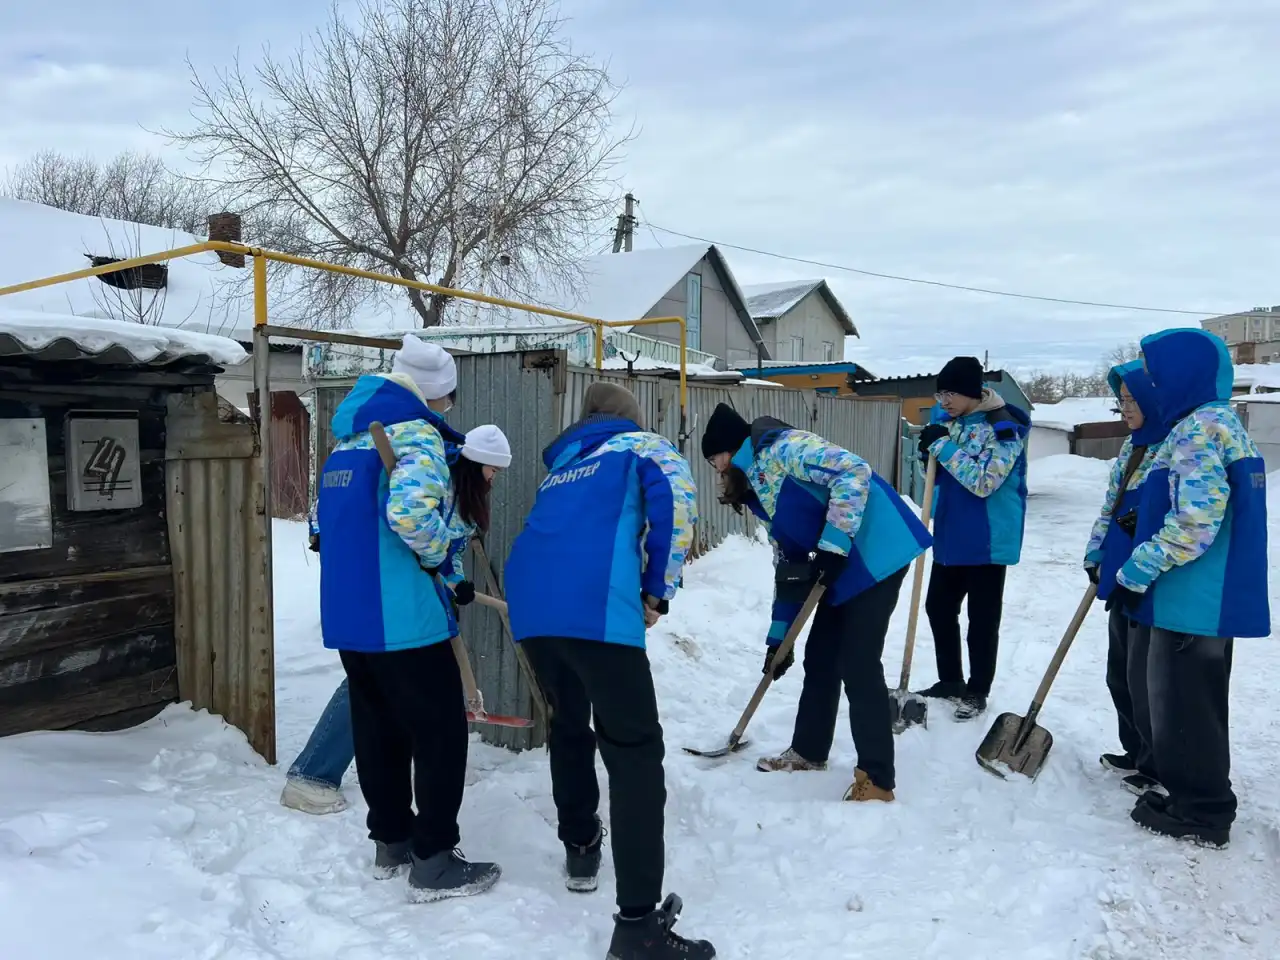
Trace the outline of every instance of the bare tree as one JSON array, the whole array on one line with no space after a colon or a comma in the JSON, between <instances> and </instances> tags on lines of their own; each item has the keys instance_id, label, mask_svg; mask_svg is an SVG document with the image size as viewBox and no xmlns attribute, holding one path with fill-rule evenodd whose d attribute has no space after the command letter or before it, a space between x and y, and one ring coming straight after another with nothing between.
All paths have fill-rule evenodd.
<instances>
[{"instance_id":1,"label":"bare tree","mask_svg":"<svg viewBox=\"0 0 1280 960\"><path fill-rule=\"evenodd\" d=\"M195 234L204 233L207 214L221 209L213 190L205 184L170 171L159 157L151 154L124 152L101 164L89 156L75 157L46 149L8 172L0 193L11 198L41 203L79 214L127 221L174 229Z\"/></svg>"},{"instance_id":2,"label":"bare tree","mask_svg":"<svg viewBox=\"0 0 1280 960\"><path fill-rule=\"evenodd\" d=\"M228 189L237 210L270 212L270 235L255 238L298 254L448 287L494 282L505 293L569 278L586 238L609 214L619 191L608 175L629 135L611 133L611 107L617 91L605 68L572 50L549 0L363 0L350 20L334 9L327 24L286 60L266 52L250 76L237 63L209 79L192 69L196 100L194 128L169 135L205 164L208 178ZM333 274L308 271L297 278L317 320L347 311L370 292L369 285ZM444 301L411 289L407 294L424 327L440 323Z\"/></svg>"}]
</instances>

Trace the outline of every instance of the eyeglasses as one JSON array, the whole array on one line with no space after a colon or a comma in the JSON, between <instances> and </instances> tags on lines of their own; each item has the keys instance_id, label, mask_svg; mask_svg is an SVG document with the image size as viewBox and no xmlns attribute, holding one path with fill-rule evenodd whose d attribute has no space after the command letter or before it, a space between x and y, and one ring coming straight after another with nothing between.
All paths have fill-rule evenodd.
<instances>
[{"instance_id":1,"label":"eyeglasses","mask_svg":"<svg viewBox=\"0 0 1280 960\"><path fill-rule=\"evenodd\" d=\"M1122 398L1118 400L1118 407L1123 410L1138 410L1139 408L1136 399L1132 398Z\"/></svg>"},{"instance_id":2,"label":"eyeglasses","mask_svg":"<svg viewBox=\"0 0 1280 960\"><path fill-rule=\"evenodd\" d=\"M935 401L940 404L944 404L956 398L957 394L951 391L944 391L933 394Z\"/></svg>"}]
</instances>

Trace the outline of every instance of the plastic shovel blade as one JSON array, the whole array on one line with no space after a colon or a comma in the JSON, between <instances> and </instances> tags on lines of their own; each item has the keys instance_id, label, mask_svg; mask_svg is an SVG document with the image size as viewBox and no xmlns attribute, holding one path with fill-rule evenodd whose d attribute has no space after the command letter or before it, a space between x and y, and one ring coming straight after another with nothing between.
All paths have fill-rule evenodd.
<instances>
[{"instance_id":1,"label":"plastic shovel blade","mask_svg":"<svg viewBox=\"0 0 1280 960\"><path fill-rule=\"evenodd\" d=\"M690 747L683 747L684 752L694 756L706 758L722 758L741 751L751 744L748 739L741 739L735 742L727 742L721 747L706 750Z\"/></svg>"},{"instance_id":2,"label":"plastic shovel blade","mask_svg":"<svg viewBox=\"0 0 1280 960\"><path fill-rule=\"evenodd\" d=\"M892 690L890 694L891 723L894 734L900 734L910 727L918 725L927 729L928 699L920 695L904 690Z\"/></svg>"},{"instance_id":3,"label":"plastic shovel blade","mask_svg":"<svg viewBox=\"0 0 1280 960\"><path fill-rule=\"evenodd\" d=\"M1011 713L1004 713L998 716L977 750L975 755L978 763L987 771L1003 779L1008 779L1011 774L1020 775L1034 780L1042 768L1053 745L1053 736L1049 731L1033 722L1028 730L1024 730L1026 721L1024 717Z\"/></svg>"},{"instance_id":4,"label":"plastic shovel blade","mask_svg":"<svg viewBox=\"0 0 1280 960\"><path fill-rule=\"evenodd\" d=\"M473 711L467 711L467 722L482 724L516 728L527 728L533 726L533 721L525 718L511 716L488 714L478 714Z\"/></svg>"}]
</instances>

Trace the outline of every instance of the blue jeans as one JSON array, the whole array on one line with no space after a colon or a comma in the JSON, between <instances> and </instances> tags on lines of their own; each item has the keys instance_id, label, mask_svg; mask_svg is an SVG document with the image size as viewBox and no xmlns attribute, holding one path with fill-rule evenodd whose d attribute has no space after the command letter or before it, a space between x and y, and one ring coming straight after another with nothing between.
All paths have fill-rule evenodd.
<instances>
[{"instance_id":1,"label":"blue jeans","mask_svg":"<svg viewBox=\"0 0 1280 960\"><path fill-rule=\"evenodd\" d=\"M345 678L334 693L316 724L305 747L287 772L290 779L301 779L339 788L344 775L354 760L354 748L348 682Z\"/></svg>"}]
</instances>

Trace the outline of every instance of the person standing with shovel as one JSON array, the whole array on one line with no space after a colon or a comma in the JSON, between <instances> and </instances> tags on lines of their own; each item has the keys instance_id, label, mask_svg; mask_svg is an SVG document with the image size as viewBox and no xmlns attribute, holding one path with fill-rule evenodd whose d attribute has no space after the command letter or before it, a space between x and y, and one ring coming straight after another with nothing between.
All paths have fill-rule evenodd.
<instances>
[{"instance_id":1,"label":"person standing with shovel","mask_svg":"<svg viewBox=\"0 0 1280 960\"><path fill-rule=\"evenodd\" d=\"M1026 441L1030 418L984 385L982 363L973 357L957 357L947 363L937 377L937 418L920 433L920 456L937 458L936 508L933 515L934 559L925 607L933 634L938 682L918 694L954 702L956 720L970 720L983 713L994 681L1007 568L1020 561L1026 509ZM969 619L967 636L970 676L965 683L959 613L967 598Z\"/></svg>"},{"instance_id":2,"label":"person standing with shovel","mask_svg":"<svg viewBox=\"0 0 1280 960\"><path fill-rule=\"evenodd\" d=\"M816 612L805 651L803 684L791 746L779 756L761 759L760 771L824 770L834 737L842 683L849 702L851 730L858 758L853 781L843 798L852 801L893 801L895 785L894 741L888 692L881 661L886 634L909 565L932 543L928 531L899 495L863 459L815 435L766 416L748 424L730 405L720 404L709 419L702 440L702 453L724 479L721 500L739 511L748 508L768 527L778 552L772 622L768 632L763 671L781 678L793 661L793 654L778 662L775 653L815 583L820 582L827 588Z\"/></svg>"}]
</instances>

